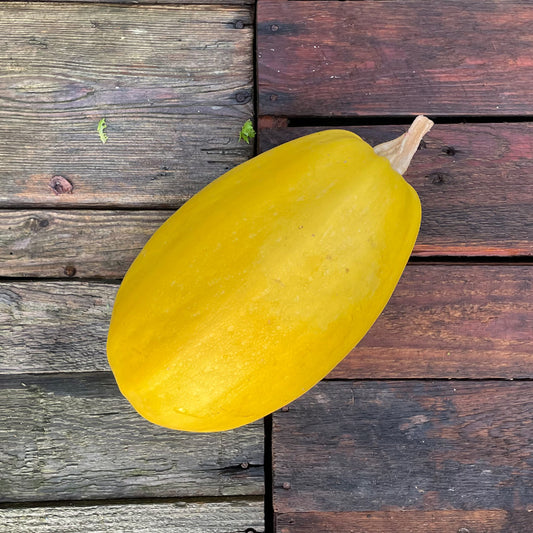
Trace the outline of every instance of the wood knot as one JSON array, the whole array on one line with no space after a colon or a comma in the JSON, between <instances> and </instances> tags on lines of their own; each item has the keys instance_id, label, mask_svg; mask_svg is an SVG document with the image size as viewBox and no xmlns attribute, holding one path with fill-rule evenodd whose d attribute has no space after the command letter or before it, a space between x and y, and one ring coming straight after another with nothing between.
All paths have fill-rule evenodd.
<instances>
[{"instance_id":1,"label":"wood knot","mask_svg":"<svg viewBox=\"0 0 533 533\"><path fill-rule=\"evenodd\" d=\"M455 156L457 152L456 148L452 146L446 146L442 148L442 152L447 155L450 156Z\"/></svg>"},{"instance_id":2,"label":"wood knot","mask_svg":"<svg viewBox=\"0 0 533 533\"><path fill-rule=\"evenodd\" d=\"M442 172L433 172L427 176L431 183L435 185L439 185L439 186L449 182L451 177L447 174Z\"/></svg>"},{"instance_id":3,"label":"wood knot","mask_svg":"<svg viewBox=\"0 0 533 533\"><path fill-rule=\"evenodd\" d=\"M71 265L67 265L64 269L64 273L67 277L71 277L75 276L76 272L76 268L75 267Z\"/></svg>"},{"instance_id":4,"label":"wood knot","mask_svg":"<svg viewBox=\"0 0 533 533\"><path fill-rule=\"evenodd\" d=\"M240 91L235 94L235 98L238 103L244 103L248 102L251 98L251 95L249 91Z\"/></svg>"},{"instance_id":5,"label":"wood knot","mask_svg":"<svg viewBox=\"0 0 533 533\"><path fill-rule=\"evenodd\" d=\"M49 183L50 188L53 190L56 195L67 194L72 194L73 188L73 184L66 178L62 176L57 175L52 177Z\"/></svg>"}]
</instances>

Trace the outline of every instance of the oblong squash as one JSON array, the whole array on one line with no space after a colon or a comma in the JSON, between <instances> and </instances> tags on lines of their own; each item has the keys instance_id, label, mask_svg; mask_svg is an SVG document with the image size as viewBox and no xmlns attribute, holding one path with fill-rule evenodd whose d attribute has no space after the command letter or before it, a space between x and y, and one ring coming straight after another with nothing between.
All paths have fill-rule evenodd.
<instances>
[{"instance_id":1,"label":"oblong squash","mask_svg":"<svg viewBox=\"0 0 533 533\"><path fill-rule=\"evenodd\" d=\"M181 430L205 432L231 429L259 419L297 398L330 372L362 338L389 300L414 246L422 214L417 193L390 164L403 171L423 134L412 129L404 136L375 150L353 133L342 130L328 130L306 136L270 150L229 171L199 192L157 230L129 269L118 292L111 319L107 348L109 362L122 392L141 415L159 425ZM424 132L431 126L425 118Z\"/></svg>"}]
</instances>

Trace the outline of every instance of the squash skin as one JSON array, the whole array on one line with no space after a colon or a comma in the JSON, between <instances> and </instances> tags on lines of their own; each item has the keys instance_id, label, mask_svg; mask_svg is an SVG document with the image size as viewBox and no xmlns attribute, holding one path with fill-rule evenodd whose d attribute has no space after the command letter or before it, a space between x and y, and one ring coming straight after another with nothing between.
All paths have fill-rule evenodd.
<instances>
[{"instance_id":1,"label":"squash skin","mask_svg":"<svg viewBox=\"0 0 533 533\"><path fill-rule=\"evenodd\" d=\"M300 138L270 150L234 168L200 191L158 229L128 270L116 297L108 338L108 359L121 392L141 415L156 424L175 429L199 432L227 430L255 421L298 398L329 373L363 337L389 300L411 253L420 227L421 209L417 193L389 163L354 133L342 130L327 130Z\"/></svg>"}]
</instances>

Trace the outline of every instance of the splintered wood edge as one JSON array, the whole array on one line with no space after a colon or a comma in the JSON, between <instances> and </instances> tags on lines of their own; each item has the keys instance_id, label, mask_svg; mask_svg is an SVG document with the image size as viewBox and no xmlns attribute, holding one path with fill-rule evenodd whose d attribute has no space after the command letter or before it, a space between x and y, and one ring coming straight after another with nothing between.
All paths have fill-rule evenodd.
<instances>
[{"instance_id":1,"label":"splintered wood edge","mask_svg":"<svg viewBox=\"0 0 533 533\"><path fill-rule=\"evenodd\" d=\"M430 130L435 123L423 115L419 115L415 119L407 131L399 137L390 141L377 145L374 149L377 155L387 158L394 170L403 175L407 170L412 159L422 139Z\"/></svg>"}]
</instances>

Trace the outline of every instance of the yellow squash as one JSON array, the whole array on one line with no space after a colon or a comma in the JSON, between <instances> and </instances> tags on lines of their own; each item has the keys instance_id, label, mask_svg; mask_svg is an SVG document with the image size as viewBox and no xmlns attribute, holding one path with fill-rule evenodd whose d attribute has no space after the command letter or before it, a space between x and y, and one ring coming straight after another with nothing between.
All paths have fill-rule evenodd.
<instances>
[{"instance_id":1,"label":"yellow squash","mask_svg":"<svg viewBox=\"0 0 533 533\"><path fill-rule=\"evenodd\" d=\"M419 228L421 212L417 193L401 176L421 139L432 123L420 116L404 136L374 149L350 131L330 130L312 134L277 147L229 171L193 197L154 233L127 273L116 297L108 339L108 359L121 391L141 415L159 425L186 431L223 431L257 420L299 397L332 370L365 334L387 303L411 253Z\"/></svg>"}]
</instances>

